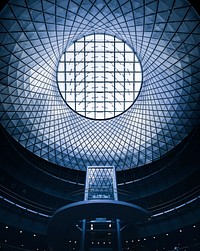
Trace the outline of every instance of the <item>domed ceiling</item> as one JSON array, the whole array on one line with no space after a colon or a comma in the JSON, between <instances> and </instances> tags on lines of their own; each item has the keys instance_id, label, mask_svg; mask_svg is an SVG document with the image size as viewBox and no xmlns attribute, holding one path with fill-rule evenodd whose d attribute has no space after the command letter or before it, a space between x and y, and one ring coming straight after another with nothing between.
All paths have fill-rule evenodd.
<instances>
[{"instance_id":1,"label":"domed ceiling","mask_svg":"<svg viewBox=\"0 0 200 251\"><path fill-rule=\"evenodd\" d=\"M41 158L64 167L79 170L85 170L88 165L114 165L118 171L141 166L159 159L183 140L199 122L200 108L199 60L200 50L199 45L200 37L199 16L186 0L153 1L129 0L100 0L96 1L82 0L67 1L63 0L51 1L11 0L1 12L0 28L1 106L1 122L3 126L21 145ZM58 89L56 77L56 72L59 61L64 52L75 40L94 33L103 33L114 36L126 42L136 52L141 64L143 73L143 82L141 91L136 101L132 107L120 116L107 120L98 121L82 117L70 109L63 100Z\"/></svg>"}]
</instances>

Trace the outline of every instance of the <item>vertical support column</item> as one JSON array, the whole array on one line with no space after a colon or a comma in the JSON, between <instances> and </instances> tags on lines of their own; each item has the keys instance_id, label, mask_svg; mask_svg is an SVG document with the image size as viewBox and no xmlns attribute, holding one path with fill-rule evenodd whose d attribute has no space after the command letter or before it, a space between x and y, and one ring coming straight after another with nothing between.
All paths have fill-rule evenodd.
<instances>
[{"instance_id":1,"label":"vertical support column","mask_svg":"<svg viewBox=\"0 0 200 251\"><path fill-rule=\"evenodd\" d=\"M118 219L116 219L116 224L117 238L117 251L122 251L121 237L120 226L120 220Z\"/></svg>"},{"instance_id":2,"label":"vertical support column","mask_svg":"<svg viewBox=\"0 0 200 251\"><path fill-rule=\"evenodd\" d=\"M81 243L80 251L85 251L86 249L86 219L84 219L83 222L82 228Z\"/></svg>"},{"instance_id":3,"label":"vertical support column","mask_svg":"<svg viewBox=\"0 0 200 251\"><path fill-rule=\"evenodd\" d=\"M116 219L115 222L115 229L116 231L114 235L113 233L112 240L112 250L115 251L122 251L121 236L120 220L118 219Z\"/></svg>"}]
</instances>

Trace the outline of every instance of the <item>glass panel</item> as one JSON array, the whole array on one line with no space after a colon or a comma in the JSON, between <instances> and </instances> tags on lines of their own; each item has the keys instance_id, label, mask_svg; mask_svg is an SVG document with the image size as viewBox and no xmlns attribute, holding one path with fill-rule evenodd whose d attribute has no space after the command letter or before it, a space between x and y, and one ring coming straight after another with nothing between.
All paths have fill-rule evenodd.
<instances>
[{"instance_id":1,"label":"glass panel","mask_svg":"<svg viewBox=\"0 0 200 251\"><path fill-rule=\"evenodd\" d=\"M114 167L88 167L87 170L86 180L85 195L85 199L87 200L102 199L107 199L112 200L116 199L116 195L117 193L116 189L115 172ZM99 113L99 115L103 116L103 114Z\"/></svg>"},{"instance_id":2,"label":"glass panel","mask_svg":"<svg viewBox=\"0 0 200 251\"><path fill-rule=\"evenodd\" d=\"M57 74L58 84L61 94L66 102L70 102L69 106L79 113L93 119L103 119L111 118L123 112L130 107L136 98L141 87L142 77L140 64L136 56L128 45L116 38L108 35L100 34L96 34L85 37L75 42L63 55L59 63Z\"/></svg>"}]
</instances>

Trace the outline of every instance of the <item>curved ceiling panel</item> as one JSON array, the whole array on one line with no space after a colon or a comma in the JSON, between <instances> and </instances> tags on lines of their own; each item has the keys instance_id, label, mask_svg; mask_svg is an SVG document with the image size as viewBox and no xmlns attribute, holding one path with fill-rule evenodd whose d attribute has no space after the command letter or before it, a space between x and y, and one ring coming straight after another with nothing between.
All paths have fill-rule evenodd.
<instances>
[{"instance_id":1,"label":"curved ceiling panel","mask_svg":"<svg viewBox=\"0 0 200 251\"><path fill-rule=\"evenodd\" d=\"M158 159L181 142L199 122L200 108L199 99L200 79L199 70L199 41L200 37L199 16L186 0L153 1L127 0L104 0L95 1L83 0L69 1L63 0L49 1L42 0L32 1L27 0L17 1L12 0L8 3L1 13L0 27L1 75L1 123L12 136L21 144L35 154L53 163L66 167L84 171L87 165L114 165L117 170L123 170L146 164ZM93 33L107 33L127 42L137 54L143 68L143 83L141 92L133 106L123 114L110 120L98 121L85 118L70 110L61 97L57 87L56 78L56 71L59 60L65 50L69 46L77 39Z\"/></svg>"}]
</instances>

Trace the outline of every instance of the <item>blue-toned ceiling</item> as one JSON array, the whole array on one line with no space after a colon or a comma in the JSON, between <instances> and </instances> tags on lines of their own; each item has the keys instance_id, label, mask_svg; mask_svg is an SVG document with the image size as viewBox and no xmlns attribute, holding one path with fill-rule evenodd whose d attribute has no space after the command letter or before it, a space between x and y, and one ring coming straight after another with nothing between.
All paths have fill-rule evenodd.
<instances>
[{"instance_id":1,"label":"blue-toned ceiling","mask_svg":"<svg viewBox=\"0 0 200 251\"><path fill-rule=\"evenodd\" d=\"M12 136L22 145L35 154L53 163L66 167L79 170L85 170L87 165L114 165L118 171L141 166L159 159L183 140L200 121L200 82L199 63L200 20L198 15L186 0L153 1L147 0L103 0L94 1L84 0L69 1L63 0L51 1L39 0L35 1L27 0L14 1L9 2L0 14L0 77L1 105L0 111L1 123ZM79 38L94 33L110 34L128 43L137 54L143 68L143 82L142 89L135 104L123 114L115 118L104 121L97 121L85 118L72 111L64 102L58 90L56 80L56 71L59 60L66 48Z\"/></svg>"}]
</instances>

